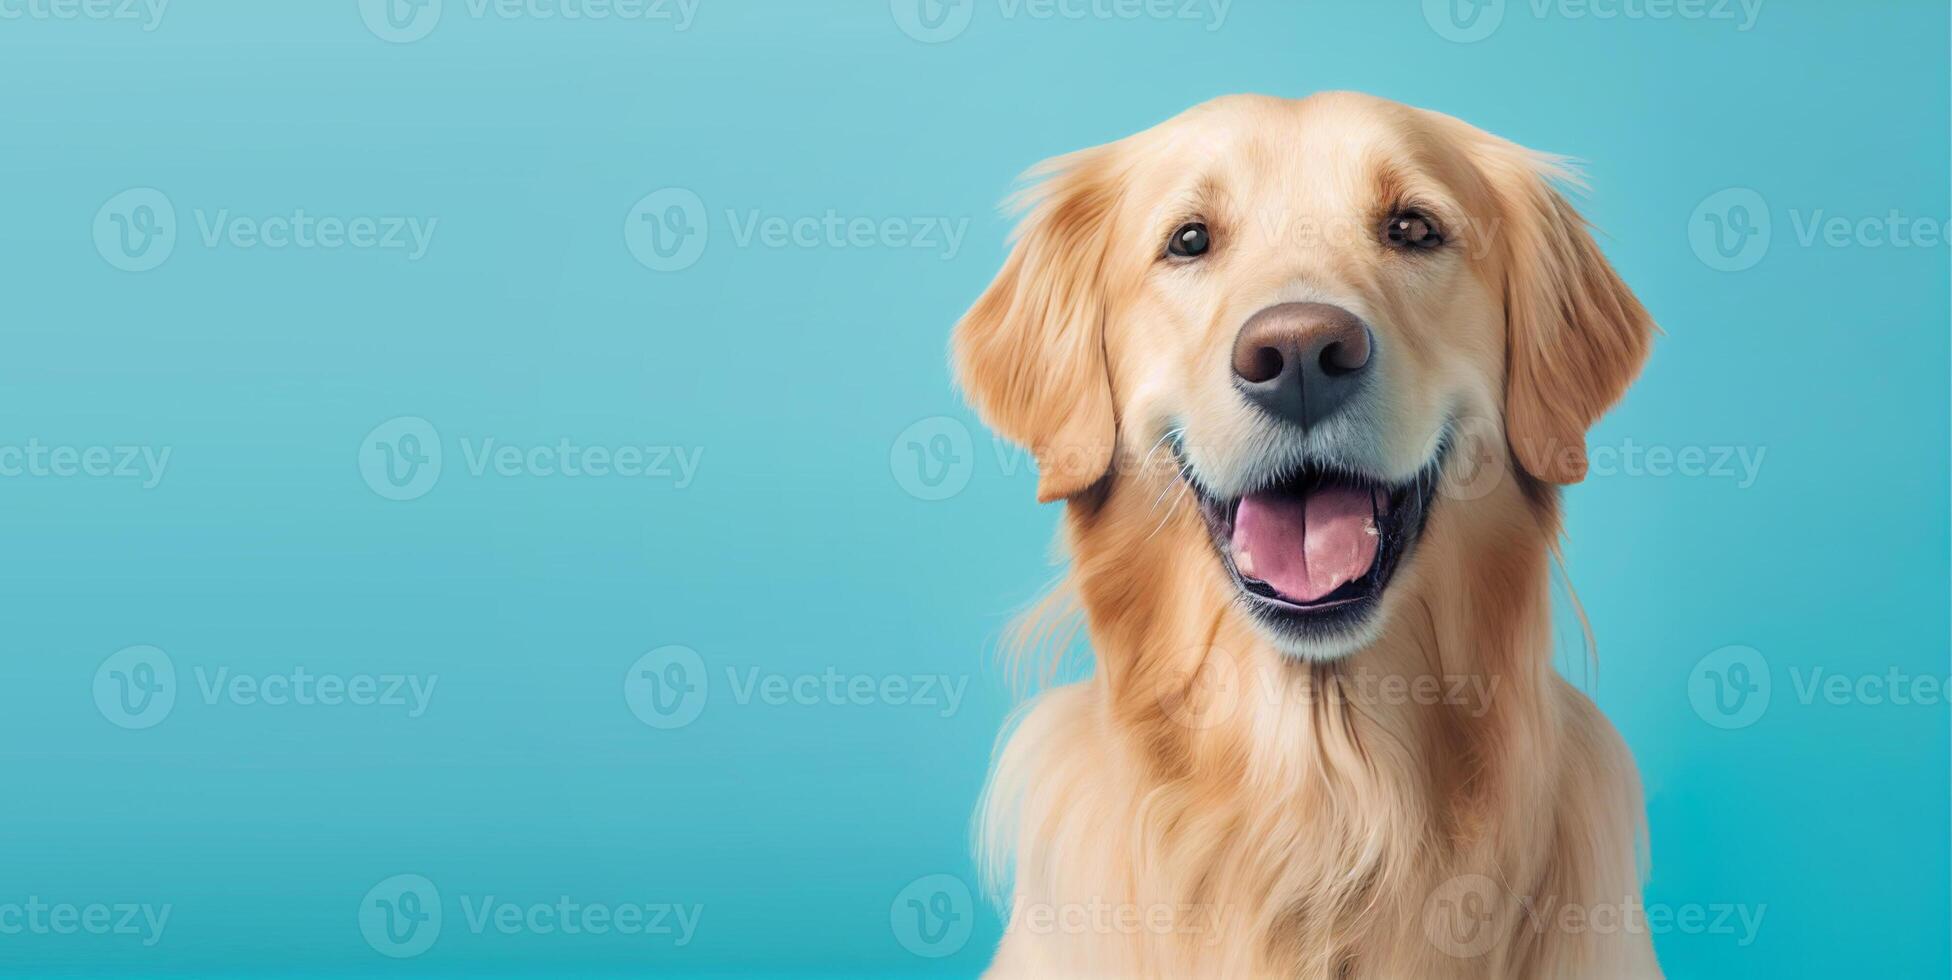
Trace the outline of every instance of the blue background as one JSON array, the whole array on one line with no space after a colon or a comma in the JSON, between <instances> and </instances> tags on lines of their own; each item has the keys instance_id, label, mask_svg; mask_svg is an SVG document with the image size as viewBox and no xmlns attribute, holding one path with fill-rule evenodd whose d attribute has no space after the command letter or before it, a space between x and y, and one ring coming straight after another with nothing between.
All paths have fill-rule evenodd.
<instances>
[{"instance_id":1,"label":"blue background","mask_svg":"<svg viewBox=\"0 0 1952 980\"><path fill-rule=\"evenodd\" d=\"M967 823L1011 694L991 655L1007 617L1045 584L1056 509L1034 506L1029 466L997 451L951 387L947 331L1001 262L1007 226L994 209L1016 173L1046 156L1130 133L1223 92L1359 89L1452 113L1525 144L1585 159L1607 252L1666 329L1644 377L1593 443L1762 449L1757 479L1604 474L1569 492L1569 571L1598 637L1598 673L1575 667L1636 752L1648 791L1652 904L1766 908L1756 936L1671 931L1656 940L1671 977L1947 975L1948 709L1797 698L1794 677L1947 674L1948 251L1797 240L1810 215L1948 217L1946 5L1765 0L1755 20L1605 18L1512 0L1488 38L1454 42L1417 3L1233 3L1224 21L1037 18L982 0L960 35L929 45L904 34L887 2L701 2L692 25L474 16L460 0L417 42L380 40L352 0L174 2L152 32L125 20L0 19L0 445L171 447L165 479L0 478L0 740L9 790L0 821L0 902L171 903L168 930L154 947L124 936L0 935L0 973L488 975L977 973L1002 928L984 907L966 944L931 959L890 924L896 894L931 873L973 880ZM467 932L460 896L703 904L695 940ZM704 452L696 480L470 475L459 444L490 436L502 443L683 446ZM437 217L430 251L205 247L195 215L289 215ZM439 675L429 709L205 703L191 672L284 673ZM738 703L724 671L967 678L961 705ZM962 249L740 245L744 217L823 216L969 220ZM361 938L361 896L398 873L425 874L445 897L445 930L424 956L388 960ZM385 500L361 478L364 434L402 415L427 419L445 446L440 482L417 500ZM634 716L622 679L643 653L672 643L698 651L712 686L694 722L659 730ZM634 260L622 232L637 200L675 186L705 205L710 238L693 266L661 273ZM166 651L181 689L161 725L128 731L90 696L98 665L138 643ZM168 261L146 273L117 269L92 234L104 201L141 186L167 194L180 228ZM1774 227L1759 263L1718 272L1689 245L1698 203L1729 187L1759 194ZM1730 644L1754 648L1774 685L1767 711L1744 727L1717 728L1689 697L1702 659ZM914 424L971 436L953 495L921 500L897 437Z\"/></svg>"}]
</instances>

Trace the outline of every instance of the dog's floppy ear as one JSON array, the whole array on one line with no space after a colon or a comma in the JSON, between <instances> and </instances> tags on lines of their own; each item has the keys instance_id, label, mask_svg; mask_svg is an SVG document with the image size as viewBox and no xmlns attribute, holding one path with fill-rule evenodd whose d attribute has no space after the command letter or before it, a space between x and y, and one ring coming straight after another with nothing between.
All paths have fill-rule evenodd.
<instances>
[{"instance_id":1,"label":"dog's floppy ear","mask_svg":"<svg viewBox=\"0 0 1952 980\"><path fill-rule=\"evenodd\" d=\"M1027 211L1006 264L955 329L954 354L959 380L986 422L1005 437L1032 450L1039 469L1038 500L1045 502L1074 497L1092 486L1110 469L1116 438L1116 421L1104 347L1105 290L1104 272L1111 221L1119 190L1109 167L1109 145L1057 158L1031 171L1030 178L1041 179L1013 202Z\"/></svg>"},{"instance_id":2,"label":"dog's floppy ear","mask_svg":"<svg viewBox=\"0 0 1952 980\"><path fill-rule=\"evenodd\" d=\"M1555 484L1577 483L1587 474L1586 432L1598 417L1618 401L1645 361L1655 328L1646 310L1607 262L1581 217L1552 183L1577 181L1560 160L1496 139L1479 160L1501 204L1507 321L1506 434L1515 457L1531 476Z\"/></svg>"}]
</instances>

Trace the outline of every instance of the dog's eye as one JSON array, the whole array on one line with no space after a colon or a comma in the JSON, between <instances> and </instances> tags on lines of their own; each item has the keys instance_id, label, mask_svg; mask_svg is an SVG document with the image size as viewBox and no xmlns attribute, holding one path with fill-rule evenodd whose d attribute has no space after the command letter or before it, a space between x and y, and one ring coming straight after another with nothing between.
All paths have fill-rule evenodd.
<instances>
[{"instance_id":1,"label":"dog's eye","mask_svg":"<svg viewBox=\"0 0 1952 980\"><path fill-rule=\"evenodd\" d=\"M1414 250L1429 250L1441 246L1445 240L1442 232L1434 220L1422 212L1415 209L1403 209L1392 213L1386 220L1383 231L1383 237L1386 244L1392 247Z\"/></svg>"},{"instance_id":2,"label":"dog's eye","mask_svg":"<svg viewBox=\"0 0 1952 980\"><path fill-rule=\"evenodd\" d=\"M1188 223L1175 230L1169 238L1167 245L1168 254L1176 257L1187 258L1199 257L1207 252L1212 244L1208 228L1204 223Z\"/></svg>"}]
</instances>

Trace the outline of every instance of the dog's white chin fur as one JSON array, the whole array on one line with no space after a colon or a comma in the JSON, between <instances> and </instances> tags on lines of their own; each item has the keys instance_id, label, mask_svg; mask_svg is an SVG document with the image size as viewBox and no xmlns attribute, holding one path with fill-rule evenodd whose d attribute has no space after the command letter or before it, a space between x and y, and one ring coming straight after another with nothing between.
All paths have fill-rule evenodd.
<instances>
[{"instance_id":1,"label":"dog's white chin fur","mask_svg":"<svg viewBox=\"0 0 1952 980\"><path fill-rule=\"evenodd\" d=\"M1331 663L1345 660L1374 644L1382 634L1383 612L1379 610L1372 613L1356 626L1333 637L1298 637L1286 631L1256 622L1255 627L1258 633L1267 638L1274 649L1286 658L1311 663Z\"/></svg>"}]
</instances>

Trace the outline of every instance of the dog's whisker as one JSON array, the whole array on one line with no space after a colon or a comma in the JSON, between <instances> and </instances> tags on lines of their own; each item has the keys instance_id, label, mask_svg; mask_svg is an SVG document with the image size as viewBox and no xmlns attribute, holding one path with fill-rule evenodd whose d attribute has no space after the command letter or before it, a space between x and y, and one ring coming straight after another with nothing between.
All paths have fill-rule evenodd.
<instances>
[{"instance_id":1,"label":"dog's whisker","mask_svg":"<svg viewBox=\"0 0 1952 980\"><path fill-rule=\"evenodd\" d=\"M1184 426L1168 428L1152 446L1143 457L1139 468L1141 473L1150 471L1153 459L1159 450L1180 437L1184 435Z\"/></svg>"},{"instance_id":2,"label":"dog's whisker","mask_svg":"<svg viewBox=\"0 0 1952 980\"><path fill-rule=\"evenodd\" d=\"M1160 521L1146 537L1143 541L1148 542L1162 530L1170 520L1174 510L1182 500L1190 494L1190 489L1182 481L1179 485L1179 491L1161 514Z\"/></svg>"},{"instance_id":3,"label":"dog's whisker","mask_svg":"<svg viewBox=\"0 0 1952 980\"><path fill-rule=\"evenodd\" d=\"M1160 505L1175 486L1186 487L1183 480L1170 480L1165 483L1160 492L1153 500L1148 508L1148 513L1158 509Z\"/></svg>"}]
</instances>

